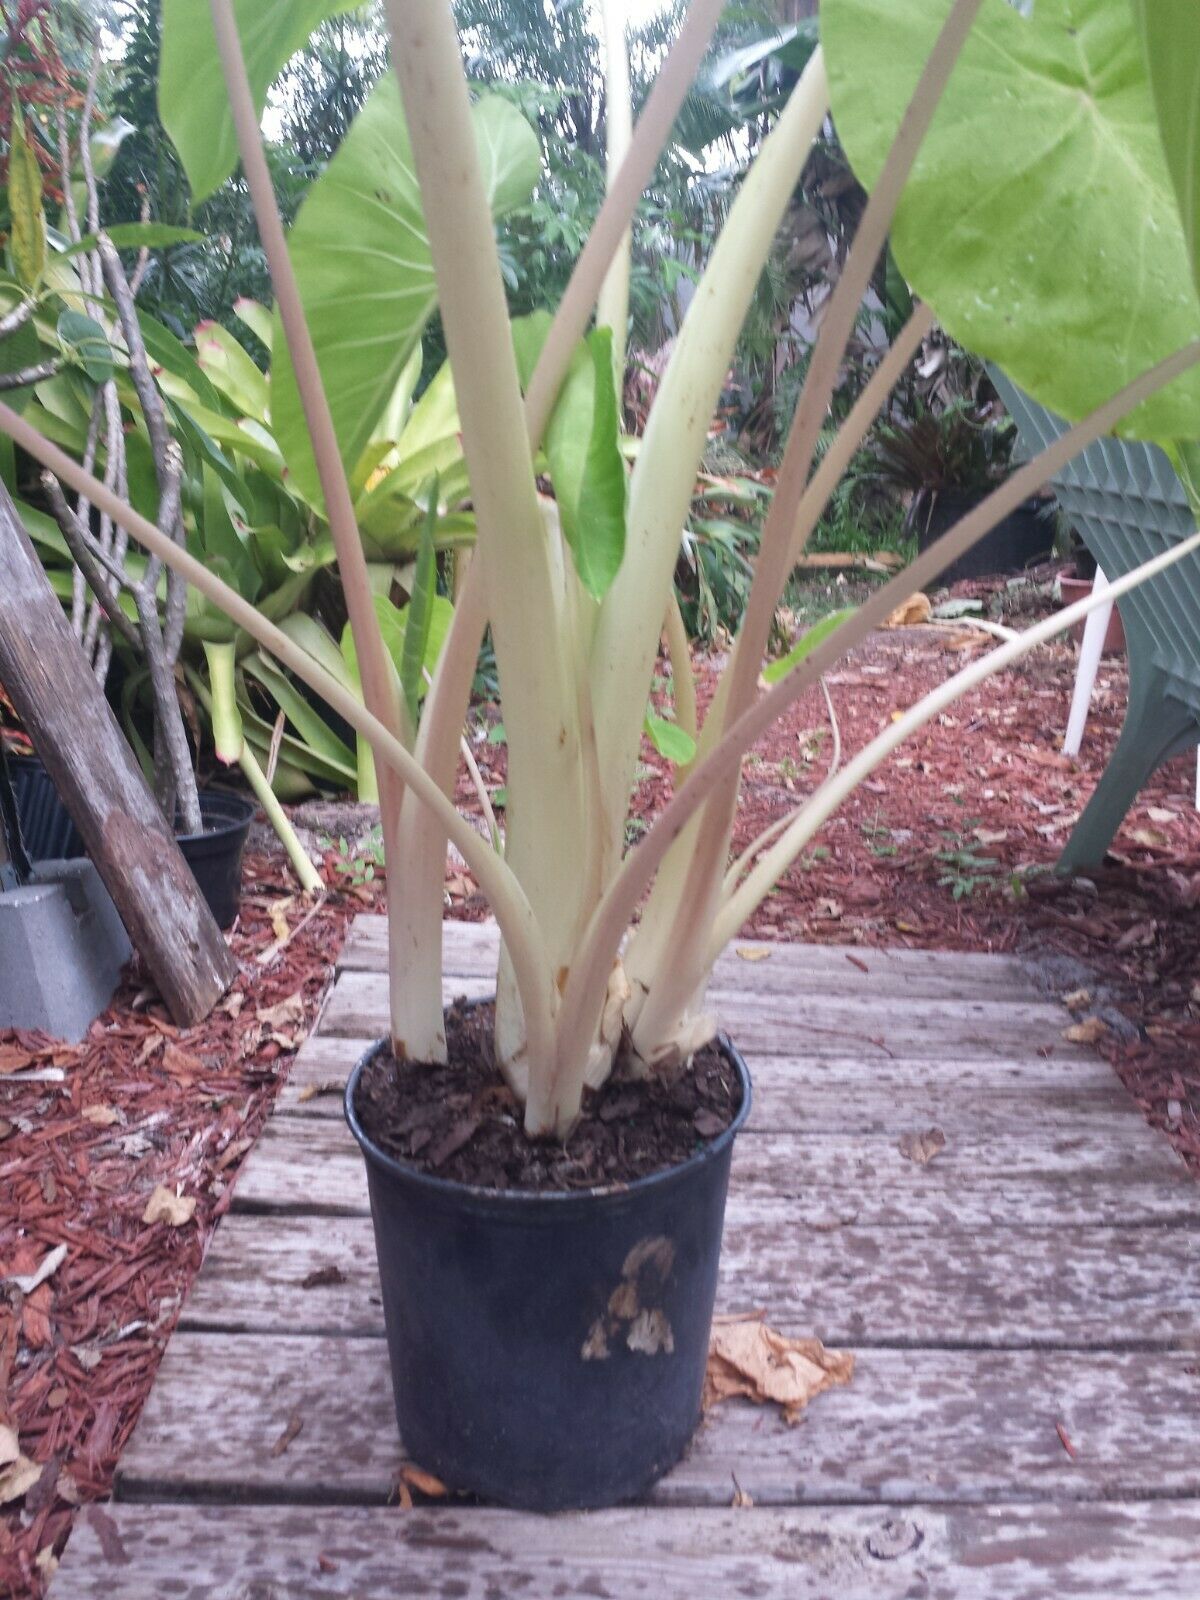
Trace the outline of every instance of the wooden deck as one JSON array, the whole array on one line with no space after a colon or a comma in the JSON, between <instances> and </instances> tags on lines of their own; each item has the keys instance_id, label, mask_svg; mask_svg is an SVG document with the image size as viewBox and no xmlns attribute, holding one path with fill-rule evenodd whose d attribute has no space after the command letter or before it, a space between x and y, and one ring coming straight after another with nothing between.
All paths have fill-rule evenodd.
<instances>
[{"instance_id":1,"label":"wooden deck","mask_svg":"<svg viewBox=\"0 0 1200 1600\"><path fill-rule=\"evenodd\" d=\"M1068 1014L1040 998L1019 962L979 956L772 946L766 960L723 959L713 989L714 1008L745 1050L756 1083L753 1117L735 1153L719 1298L724 1311L764 1308L773 1325L858 1352L854 1382L818 1398L797 1428L742 1402L716 1408L683 1461L640 1507L548 1519L452 1504L404 1512L391 1503L403 1453L395 1434L362 1161L342 1122L339 1087L361 1044L385 1028L382 923L364 916L353 931L317 1035L303 1048L274 1118L247 1163L120 1469L115 1503L82 1514L52 1587L52 1600L387 1600L404 1595L466 1600L566 1597L804 1600L1041 1600L1077 1596L1194 1600L1200 1587L1200 1187L1138 1115L1102 1059L1062 1040ZM447 994L484 992L494 958L494 929L447 926ZM947 1147L925 1168L899 1154L900 1136L938 1125ZM755 1505L732 1510L735 1481Z\"/></svg>"}]
</instances>

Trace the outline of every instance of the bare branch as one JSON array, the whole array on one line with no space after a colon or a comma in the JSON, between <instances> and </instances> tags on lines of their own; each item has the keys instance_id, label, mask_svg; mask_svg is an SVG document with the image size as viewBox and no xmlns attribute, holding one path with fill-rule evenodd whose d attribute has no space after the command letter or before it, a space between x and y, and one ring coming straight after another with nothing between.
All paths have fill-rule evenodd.
<instances>
[{"instance_id":1,"label":"bare branch","mask_svg":"<svg viewBox=\"0 0 1200 1600\"><path fill-rule=\"evenodd\" d=\"M15 372L0 373L0 392L7 392L36 384L54 376L62 369L64 362L57 357Z\"/></svg>"},{"instance_id":2,"label":"bare branch","mask_svg":"<svg viewBox=\"0 0 1200 1600\"><path fill-rule=\"evenodd\" d=\"M128 584L127 576L121 567L95 545L85 525L67 501L58 480L48 470L41 473L41 482L54 515L79 569L104 612L106 618L129 644L137 646L138 632L120 608L118 590Z\"/></svg>"}]
</instances>

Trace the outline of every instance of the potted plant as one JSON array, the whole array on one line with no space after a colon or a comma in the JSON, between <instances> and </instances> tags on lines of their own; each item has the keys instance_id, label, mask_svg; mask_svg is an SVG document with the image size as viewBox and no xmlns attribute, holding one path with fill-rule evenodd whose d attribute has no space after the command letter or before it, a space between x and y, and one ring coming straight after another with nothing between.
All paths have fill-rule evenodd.
<instances>
[{"instance_id":1,"label":"potted plant","mask_svg":"<svg viewBox=\"0 0 1200 1600\"><path fill-rule=\"evenodd\" d=\"M1123 420L1196 432L1200 343L1178 332L1182 291L1194 295L1178 214L1164 203L1155 234L1181 295L1146 303L1145 346L1108 353L1065 407L1088 418L992 492L987 501L859 609L812 629L759 681L778 594L833 488L932 320L919 305L810 479L815 443L878 249L938 185L956 181L944 127L931 129L913 190L904 187L940 100L957 154L955 118L977 111L969 34L981 0L957 0L932 20L924 0L887 0L883 23L866 0L825 0L826 53L815 53L746 180L688 311L628 481L618 447L612 333L624 329L621 240L721 8L714 0L693 5L627 147L614 151L609 195L555 315L509 325L488 200L538 154L513 108L468 94L449 0L390 0L387 10L399 83L366 108L370 138L348 158L336 252L291 265L257 131L266 86L297 38L291 5L175 0L165 11L161 98L198 194L234 163L236 138L257 212L345 587L366 707L241 597L4 406L0 427L183 575L370 740L378 758L389 874L392 1028L351 1073L346 1112L367 1162L400 1429L411 1454L452 1486L523 1506L597 1505L635 1494L680 1454L698 1417L730 1149L750 1105L746 1069L704 1008L711 963L834 808L900 741L963 692L1074 620L1060 613L970 665L888 728L732 862L729 847L742 755L802 690L1087 442ZM840 129L872 194L826 314L765 524L747 609L714 706L702 726L673 615L671 581L697 465L746 302L811 144L829 112L831 87ZM396 666L381 641L338 437L360 356L341 334L385 338L363 309L379 299L381 250L396 255L387 284L421 291L392 298L391 360L402 361L437 296L456 384L478 538L427 698L418 705L419 642L434 591L428 563L410 602L414 646ZM485 622L492 628L509 753L506 832L486 838L450 803L463 719ZM461 851L498 918L504 947L492 1005L442 1009L440 922L447 838ZM630 850L624 823L664 621L674 683L677 786L669 804ZM1024 306L1022 348L1005 356L1027 387L1054 391L1054 281ZM1057 42L1042 6L1028 22L997 0L978 27L1024 26L1031 74ZM869 106L853 90L876 34L890 73L869 71ZM1200 544L1199 534L1113 586L1121 592ZM1143 71L1139 156L1146 161L1154 113ZM944 88L960 51L968 74L967 108ZM1127 298L1127 284L1096 271L1088 293ZM373 174L369 204L353 204L358 159ZM1190 135L1167 113L1168 152ZM1123 0L1094 0L1122 18L1139 49ZM319 326L320 361L305 322L306 299ZM897 257L921 293L925 266ZM1163 170L1148 189L1163 202L1171 193ZM953 314L954 287L930 277ZM243 52L238 22L256 21Z\"/></svg>"},{"instance_id":2,"label":"potted plant","mask_svg":"<svg viewBox=\"0 0 1200 1600\"><path fill-rule=\"evenodd\" d=\"M919 551L927 549L977 505L1009 474L1015 428L1007 419L997 420L987 406L981 407L961 396L937 409L921 405L913 416L881 422L870 452L869 479L907 501L906 526L916 534ZM1043 501L1033 497L994 526L988 535L942 573L943 582L1020 570L1050 554L1054 528Z\"/></svg>"}]
</instances>

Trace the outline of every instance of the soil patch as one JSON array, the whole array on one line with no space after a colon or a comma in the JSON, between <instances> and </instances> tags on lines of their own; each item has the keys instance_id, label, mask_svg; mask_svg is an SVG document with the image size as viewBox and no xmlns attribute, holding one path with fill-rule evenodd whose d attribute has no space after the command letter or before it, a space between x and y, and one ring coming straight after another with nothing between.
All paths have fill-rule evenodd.
<instances>
[{"instance_id":1,"label":"soil patch","mask_svg":"<svg viewBox=\"0 0 1200 1600\"><path fill-rule=\"evenodd\" d=\"M529 1140L523 1133L520 1107L499 1074L493 1051L494 1006L458 1001L446 1013L448 1061L444 1066L396 1060L389 1048L376 1055L359 1080L355 1108L363 1128L375 1144L392 1157L439 1177L491 1190L570 1191L623 1185L682 1163L729 1127L742 1103L738 1072L714 1043L697 1052L687 1072L638 1080L618 1069L599 1091L585 1091L584 1115L566 1143Z\"/></svg>"}]
</instances>

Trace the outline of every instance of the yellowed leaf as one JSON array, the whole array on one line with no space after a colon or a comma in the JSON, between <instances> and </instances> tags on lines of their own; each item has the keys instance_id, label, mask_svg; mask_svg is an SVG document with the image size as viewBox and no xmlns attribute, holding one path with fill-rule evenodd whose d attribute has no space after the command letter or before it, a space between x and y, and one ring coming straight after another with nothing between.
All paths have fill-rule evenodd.
<instances>
[{"instance_id":1,"label":"yellowed leaf","mask_svg":"<svg viewBox=\"0 0 1200 1600\"><path fill-rule=\"evenodd\" d=\"M1151 822L1162 825L1170 824L1178 820L1178 813L1161 807L1151 806L1147 808L1147 815Z\"/></svg>"},{"instance_id":2,"label":"yellowed leaf","mask_svg":"<svg viewBox=\"0 0 1200 1600\"><path fill-rule=\"evenodd\" d=\"M904 601L891 612L883 624L884 628L893 628L928 623L932 615L932 606L929 597L919 591Z\"/></svg>"},{"instance_id":3,"label":"yellowed leaf","mask_svg":"<svg viewBox=\"0 0 1200 1600\"><path fill-rule=\"evenodd\" d=\"M1158 828L1132 828L1130 836L1134 842L1146 848L1160 850L1171 848L1172 842L1168 836Z\"/></svg>"},{"instance_id":4,"label":"yellowed leaf","mask_svg":"<svg viewBox=\"0 0 1200 1600\"><path fill-rule=\"evenodd\" d=\"M938 1156L946 1147L946 1139L943 1131L938 1127L934 1126L922 1132L913 1132L902 1135L897 1146L902 1156L920 1166L926 1165Z\"/></svg>"},{"instance_id":5,"label":"yellowed leaf","mask_svg":"<svg viewBox=\"0 0 1200 1600\"><path fill-rule=\"evenodd\" d=\"M410 1488L430 1498L444 1498L449 1492L444 1482L435 1476L412 1464L405 1464L400 1468L399 1479Z\"/></svg>"},{"instance_id":6,"label":"yellowed leaf","mask_svg":"<svg viewBox=\"0 0 1200 1600\"><path fill-rule=\"evenodd\" d=\"M345 1087L345 1081L341 1079L333 1079L307 1085L299 1091L298 1098L299 1103L307 1103L313 1099L318 1097L342 1093Z\"/></svg>"},{"instance_id":7,"label":"yellowed leaf","mask_svg":"<svg viewBox=\"0 0 1200 1600\"><path fill-rule=\"evenodd\" d=\"M121 1121L118 1113L113 1107L97 1103L82 1107L81 1116L94 1125L100 1127L110 1126Z\"/></svg>"},{"instance_id":8,"label":"yellowed leaf","mask_svg":"<svg viewBox=\"0 0 1200 1600\"><path fill-rule=\"evenodd\" d=\"M712 1329L703 1401L705 1409L733 1396L778 1405L786 1422L795 1424L806 1404L826 1389L850 1382L854 1368L854 1356L847 1352L827 1350L818 1339L791 1339L756 1319L717 1322Z\"/></svg>"},{"instance_id":9,"label":"yellowed leaf","mask_svg":"<svg viewBox=\"0 0 1200 1600\"><path fill-rule=\"evenodd\" d=\"M1073 1012L1083 1011L1092 1003L1092 994L1087 988L1080 988L1063 995L1063 1002L1066 1007Z\"/></svg>"},{"instance_id":10,"label":"yellowed leaf","mask_svg":"<svg viewBox=\"0 0 1200 1600\"><path fill-rule=\"evenodd\" d=\"M896 919L895 926L898 931L911 934L917 934L921 931L919 927L904 920L900 919Z\"/></svg>"},{"instance_id":11,"label":"yellowed leaf","mask_svg":"<svg viewBox=\"0 0 1200 1600\"><path fill-rule=\"evenodd\" d=\"M271 1446L269 1453L272 1458L277 1458L283 1455L304 1427L303 1419L298 1411L293 1411L283 1431Z\"/></svg>"},{"instance_id":12,"label":"yellowed leaf","mask_svg":"<svg viewBox=\"0 0 1200 1600\"><path fill-rule=\"evenodd\" d=\"M257 1015L260 1022L272 1029L280 1029L294 1026L303 1022L304 1016L304 997L300 991L273 1005L260 1009Z\"/></svg>"},{"instance_id":13,"label":"yellowed leaf","mask_svg":"<svg viewBox=\"0 0 1200 1600\"><path fill-rule=\"evenodd\" d=\"M44 1546L35 1557L34 1565L45 1578L49 1578L57 1569L59 1562L52 1544Z\"/></svg>"},{"instance_id":14,"label":"yellowed leaf","mask_svg":"<svg viewBox=\"0 0 1200 1600\"><path fill-rule=\"evenodd\" d=\"M275 905L271 912L271 924L277 943L285 943L290 935L290 926L286 912L291 903L291 899Z\"/></svg>"},{"instance_id":15,"label":"yellowed leaf","mask_svg":"<svg viewBox=\"0 0 1200 1600\"><path fill-rule=\"evenodd\" d=\"M735 947L735 953L739 959L748 962L758 962L770 958L772 953L770 949L759 946L746 946Z\"/></svg>"},{"instance_id":16,"label":"yellowed leaf","mask_svg":"<svg viewBox=\"0 0 1200 1600\"><path fill-rule=\"evenodd\" d=\"M17 1460L21 1453L16 1429L8 1423L0 1422L0 1467L6 1466Z\"/></svg>"},{"instance_id":17,"label":"yellowed leaf","mask_svg":"<svg viewBox=\"0 0 1200 1600\"><path fill-rule=\"evenodd\" d=\"M1072 1025L1063 1030L1063 1038L1069 1042L1085 1045L1096 1044L1110 1032L1108 1026L1101 1018L1093 1016Z\"/></svg>"},{"instance_id":18,"label":"yellowed leaf","mask_svg":"<svg viewBox=\"0 0 1200 1600\"><path fill-rule=\"evenodd\" d=\"M141 1220L146 1225L162 1222L173 1228L182 1227L192 1220L197 1202L195 1196L179 1196L164 1186L160 1185L155 1188L148 1201Z\"/></svg>"}]
</instances>

